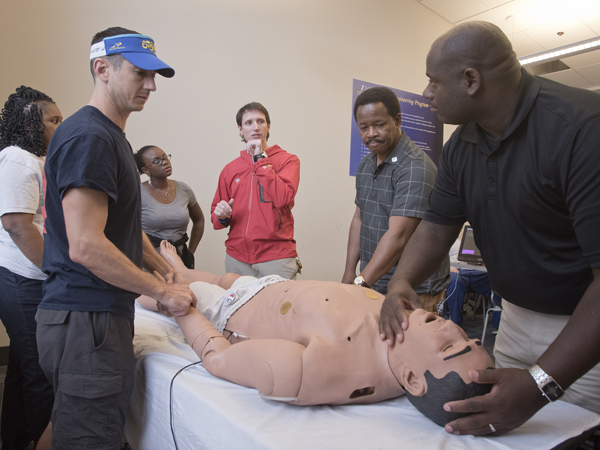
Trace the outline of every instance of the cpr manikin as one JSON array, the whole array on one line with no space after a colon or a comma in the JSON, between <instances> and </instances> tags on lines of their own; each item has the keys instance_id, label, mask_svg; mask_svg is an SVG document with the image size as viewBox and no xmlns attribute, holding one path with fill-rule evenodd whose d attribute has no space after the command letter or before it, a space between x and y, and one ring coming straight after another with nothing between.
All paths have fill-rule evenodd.
<instances>
[{"instance_id":1,"label":"cpr manikin","mask_svg":"<svg viewBox=\"0 0 600 450\"><path fill-rule=\"evenodd\" d=\"M471 383L468 371L494 367L491 359L478 341L470 340L458 326L423 310L416 310L411 314L404 342L391 348L380 339L378 327L379 314L384 297L376 292L362 287L335 282L313 281L287 281L275 276L258 279L231 274L220 276L186 268L171 245L163 241L160 252L176 271L176 282L189 284L198 299L198 309L203 311L224 331L220 333L198 310L192 308L186 316L175 318L188 342L211 374L234 383L257 389L262 397L300 405L371 403L407 394L413 405L441 426L459 416L444 412L442 407L445 402L490 392L488 386ZM137 300L145 307L156 309L156 302L147 296ZM444 378L444 386L436 387L434 393L428 392L428 385ZM441 394L434 405L423 400L433 394Z\"/></svg>"}]
</instances>

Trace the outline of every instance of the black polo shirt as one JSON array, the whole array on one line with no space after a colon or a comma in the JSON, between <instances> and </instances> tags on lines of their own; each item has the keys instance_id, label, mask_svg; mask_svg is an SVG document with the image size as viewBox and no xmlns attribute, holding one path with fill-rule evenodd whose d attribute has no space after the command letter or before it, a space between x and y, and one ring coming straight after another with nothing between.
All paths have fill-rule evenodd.
<instances>
[{"instance_id":1,"label":"black polo shirt","mask_svg":"<svg viewBox=\"0 0 600 450\"><path fill-rule=\"evenodd\" d=\"M495 143L474 123L463 125L456 130L444 148L425 221L454 226L468 220L474 228L476 244L481 251L493 288L511 303L534 311L552 314L571 314L593 279L591 267L600 267L600 95L587 90L568 87L543 78L531 76L524 70L517 106L501 139Z\"/></svg>"}]
</instances>

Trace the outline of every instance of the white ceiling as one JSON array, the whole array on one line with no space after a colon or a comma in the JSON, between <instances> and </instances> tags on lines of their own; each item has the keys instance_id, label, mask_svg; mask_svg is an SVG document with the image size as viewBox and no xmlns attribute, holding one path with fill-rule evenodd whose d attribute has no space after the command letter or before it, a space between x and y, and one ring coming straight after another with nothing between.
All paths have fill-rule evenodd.
<instances>
[{"instance_id":1,"label":"white ceiling","mask_svg":"<svg viewBox=\"0 0 600 450\"><path fill-rule=\"evenodd\" d=\"M600 0L416 0L453 24L457 24L474 20L482 20L494 23L504 31L511 41L518 57L600 36ZM570 68L545 75L545 77L568 85L600 91L600 49L591 52L561 59Z\"/></svg>"}]
</instances>

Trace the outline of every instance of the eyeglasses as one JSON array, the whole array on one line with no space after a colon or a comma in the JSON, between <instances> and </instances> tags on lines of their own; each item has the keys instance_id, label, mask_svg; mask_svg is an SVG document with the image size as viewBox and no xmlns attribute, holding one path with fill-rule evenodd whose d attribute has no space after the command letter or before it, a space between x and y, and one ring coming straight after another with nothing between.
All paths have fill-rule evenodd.
<instances>
[{"instance_id":1,"label":"eyeglasses","mask_svg":"<svg viewBox=\"0 0 600 450\"><path fill-rule=\"evenodd\" d=\"M164 154L162 158L153 158L151 161L151 163L145 166L141 167L144 168L148 167L152 165L160 165L164 163L164 161L170 160L171 158L171 154Z\"/></svg>"}]
</instances>

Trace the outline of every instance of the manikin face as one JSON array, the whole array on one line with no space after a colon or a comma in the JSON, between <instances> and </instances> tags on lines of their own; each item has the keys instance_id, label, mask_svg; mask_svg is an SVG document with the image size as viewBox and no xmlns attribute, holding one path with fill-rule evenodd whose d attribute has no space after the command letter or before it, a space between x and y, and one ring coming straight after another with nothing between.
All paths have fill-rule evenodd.
<instances>
[{"instance_id":1,"label":"manikin face","mask_svg":"<svg viewBox=\"0 0 600 450\"><path fill-rule=\"evenodd\" d=\"M165 152L161 149L157 147L152 147L144 152L143 157L145 166L143 170L147 175L158 178L166 178L172 174L172 168L170 160L166 156ZM159 164L155 164L152 162L159 162Z\"/></svg>"},{"instance_id":2,"label":"manikin face","mask_svg":"<svg viewBox=\"0 0 600 450\"><path fill-rule=\"evenodd\" d=\"M451 321L443 319L422 309L418 309L409 316L409 326L405 333L404 343L397 344L390 350L389 357L390 366L397 378L406 389L410 390L411 384L425 390L412 395L423 395L426 391L426 386L420 386L419 381L428 369L437 378L442 378L451 371L457 372L466 384L472 382L468 375L468 370L482 370L494 366L489 355L478 340L469 339L464 331Z\"/></svg>"},{"instance_id":3,"label":"manikin face","mask_svg":"<svg viewBox=\"0 0 600 450\"><path fill-rule=\"evenodd\" d=\"M122 113L126 113L136 111L141 111L149 97L150 93L156 90L155 77L157 72L140 69L124 59L120 68L115 70L114 66L110 65L110 76L108 84L108 89L110 94L110 98L116 110Z\"/></svg>"},{"instance_id":4,"label":"manikin face","mask_svg":"<svg viewBox=\"0 0 600 450\"><path fill-rule=\"evenodd\" d=\"M380 102L359 106L357 110L356 119L362 141L369 149L372 153L376 154L378 163L384 161L394 148L402 133L400 126L401 124L401 116L399 113L396 118L389 115L384 104Z\"/></svg>"},{"instance_id":5,"label":"manikin face","mask_svg":"<svg viewBox=\"0 0 600 450\"><path fill-rule=\"evenodd\" d=\"M238 127L240 133L246 142L257 139L263 142L267 142L267 136L270 130L270 124L267 124L266 117L262 112L255 110L251 110L249 111L245 111L242 116L242 125Z\"/></svg>"},{"instance_id":6,"label":"manikin face","mask_svg":"<svg viewBox=\"0 0 600 450\"><path fill-rule=\"evenodd\" d=\"M47 149L51 138L55 131L58 126L62 122L63 118L61 113L56 104L49 102L45 102L41 105L42 111L42 122L44 126L44 135L43 133L44 147Z\"/></svg>"},{"instance_id":7,"label":"manikin face","mask_svg":"<svg viewBox=\"0 0 600 450\"><path fill-rule=\"evenodd\" d=\"M463 91L464 83L461 74L453 73L448 69L440 52L440 45L434 45L429 52L426 61L426 74L429 79L428 85L423 92L423 96L428 100L431 106L431 110L436 114L441 122L451 124L461 124L470 121L466 115L467 109L467 94Z\"/></svg>"}]
</instances>

